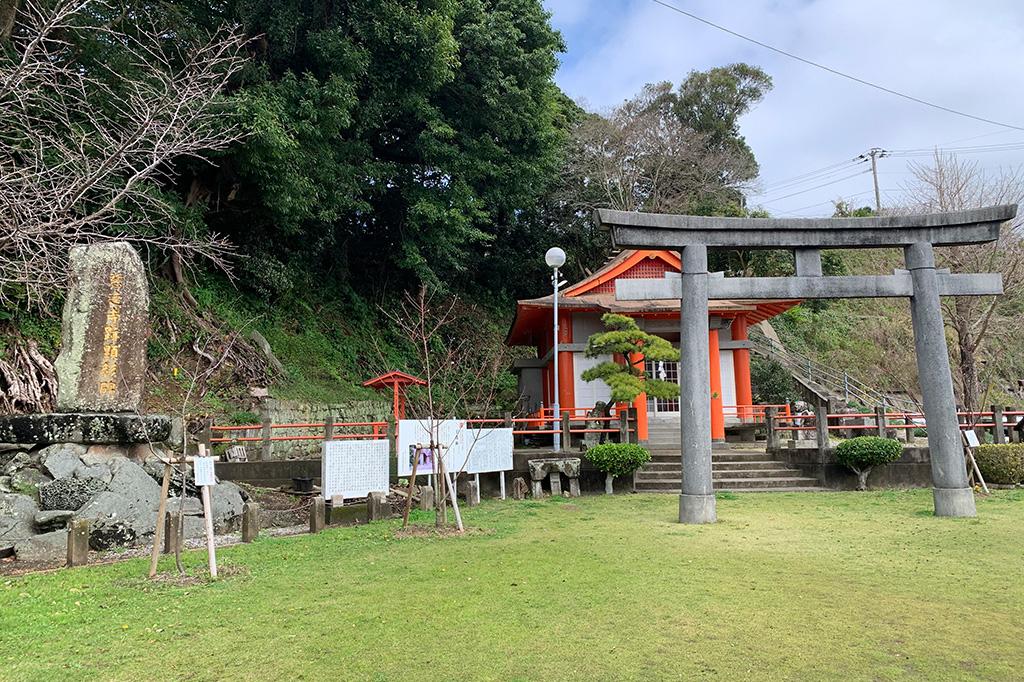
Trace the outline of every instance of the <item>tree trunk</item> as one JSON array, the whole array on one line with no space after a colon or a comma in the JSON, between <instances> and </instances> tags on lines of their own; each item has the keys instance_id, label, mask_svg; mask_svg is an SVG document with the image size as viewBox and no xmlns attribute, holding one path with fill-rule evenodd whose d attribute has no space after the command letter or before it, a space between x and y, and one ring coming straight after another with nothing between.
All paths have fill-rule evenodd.
<instances>
[{"instance_id":1,"label":"tree trunk","mask_svg":"<svg viewBox=\"0 0 1024 682\"><path fill-rule=\"evenodd\" d=\"M7 42L10 38L12 34L19 5L19 0L0 0L0 42Z\"/></svg>"},{"instance_id":2,"label":"tree trunk","mask_svg":"<svg viewBox=\"0 0 1024 682\"><path fill-rule=\"evenodd\" d=\"M867 480L870 473L872 469L871 467L860 469L854 469L854 470L858 477L858 484L857 488L859 491L863 491L867 489Z\"/></svg>"},{"instance_id":3,"label":"tree trunk","mask_svg":"<svg viewBox=\"0 0 1024 682\"><path fill-rule=\"evenodd\" d=\"M605 488L606 494L610 495L613 494L613 475L607 472L605 480Z\"/></svg>"}]
</instances>

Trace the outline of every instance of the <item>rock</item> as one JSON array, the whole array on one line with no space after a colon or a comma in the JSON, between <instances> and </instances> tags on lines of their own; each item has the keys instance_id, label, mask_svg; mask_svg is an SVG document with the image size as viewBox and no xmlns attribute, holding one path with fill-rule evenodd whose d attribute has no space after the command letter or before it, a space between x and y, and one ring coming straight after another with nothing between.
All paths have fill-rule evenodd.
<instances>
[{"instance_id":1,"label":"rock","mask_svg":"<svg viewBox=\"0 0 1024 682\"><path fill-rule=\"evenodd\" d=\"M33 527L34 517L38 509L36 502L26 495L12 493L0 494L0 544L16 542L34 535Z\"/></svg>"},{"instance_id":2,"label":"rock","mask_svg":"<svg viewBox=\"0 0 1024 682\"><path fill-rule=\"evenodd\" d=\"M10 493L15 491L11 484L11 476L0 476L0 493Z\"/></svg>"},{"instance_id":3,"label":"rock","mask_svg":"<svg viewBox=\"0 0 1024 682\"><path fill-rule=\"evenodd\" d=\"M239 527L244 501L239 486L231 482L221 482L210 487L212 513L215 530L219 532L235 530Z\"/></svg>"},{"instance_id":4,"label":"rock","mask_svg":"<svg viewBox=\"0 0 1024 682\"><path fill-rule=\"evenodd\" d=\"M11 476L11 485L17 490L37 489L42 485L48 483L52 480L48 475L35 468L28 467L19 471Z\"/></svg>"},{"instance_id":5,"label":"rock","mask_svg":"<svg viewBox=\"0 0 1024 682\"><path fill-rule=\"evenodd\" d=\"M59 530L28 538L15 544L14 549L16 558L20 561L53 562L65 562L67 555L67 530Z\"/></svg>"},{"instance_id":6,"label":"rock","mask_svg":"<svg viewBox=\"0 0 1024 682\"><path fill-rule=\"evenodd\" d=\"M0 471L4 470L9 462L20 452L29 452L33 446L25 444L20 444L2 443L0 446Z\"/></svg>"},{"instance_id":7,"label":"rock","mask_svg":"<svg viewBox=\"0 0 1024 682\"><path fill-rule=\"evenodd\" d=\"M109 483L113 475L108 464L102 464L88 465L82 464L75 472L75 478L93 478L100 479L105 484Z\"/></svg>"},{"instance_id":8,"label":"rock","mask_svg":"<svg viewBox=\"0 0 1024 682\"><path fill-rule=\"evenodd\" d=\"M53 510L51 511L41 511L36 513L34 517L34 523L37 530L43 532L66 528L68 522L76 513L72 510Z\"/></svg>"},{"instance_id":9,"label":"rock","mask_svg":"<svg viewBox=\"0 0 1024 682\"><path fill-rule=\"evenodd\" d=\"M142 262L134 248L126 242L108 242L72 248L70 252L70 285L64 306L61 351L54 365L58 379L57 408L63 412L95 411L112 412L135 412L139 410L146 367L146 346L149 333L148 311L149 301L148 286Z\"/></svg>"},{"instance_id":10,"label":"rock","mask_svg":"<svg viewBox=\"0 0 1024 682\"><path fill-rule=\"evenodd\" d=\"M66 443L104 444L162 442L170 435L171 419L164 415L148 415L100 413L70 413L66 414L37 414L0 416L0 441L30 442L39 445Z\"/></svg>"},{"instance_id":11,"label":"rock","mask_svg":"<svg viewBox=\"0 0 1024 682\"><path fill-rule=\"evenodd\" d=\"M92 532L90 538L90 546L96 550L104 550L112 547L132 544L137 540L154 532L157 507L110 491L105 491L99 493L75 514L75 518L86 518L92 522Z\"/></svg>"},{"instance_id":12,"label":"rock","mask_svg":"<svg viewBox=\"0 0 1024 682\"><path fill-rule=\"evenodd\" d=\"M202 516L203 512L201 500L194 497L187 497L183 499L178 497L173 497L168 499L167 504L167 511L176 513L180 511L186 515L197 516Z\"/></svg>"},{"instance_id":13,"label":"rock","mask_svg":"<svg viewBox=\"0 0 1024 682\"><path fill-rule=\"evenodd\" d=\"M115 458L128 458L128 448L117 445L90 445L81 459L82 463L87 465L104 464L108 463Z\"/></svg>"},{"instance_id":14,"label":"rock","mask_svg":"<svg viewBox=\"0 0 1024 682\"><path fill-rule=\"evenodd\" d=\"M160 487L147 473L143 467L125 458L112 459L109 466L113 475L106 488L111 492L123 496L129 500L151 506L155 509L160 497Z\"/></svg>"},{"instance_id":15,"label":"rock","mask_svg":"<svg viewBox=\"0 0 1024 682\"><path fill-rule=\"evenodd\" d=\"M29 454L25 452L17 452L7 463L4 468L3 474L10 477L30 464L32 460Z\"/></svg>"},{"instance_id":16,"label":"rock","mask_svg":"<svg viewBox=\"0 0 1024 682\"><path fill-rule=\"evenodd\" d=\"M173 456L165 448L158 444L154 443L137 443L128 448L127 457L131 460L141 464L150 460L169 459Z\"/></svg>"},{"instance_id":17,"label":"rock","mask_svg":"<svg viewBox=\"0 0 1024 682\"><path fill-rule=\"evenodd\" d=\"M104 490L106 484L102 479L96 478L65 478L55 480L39 487L40 507L45 510L77 510L84 506L94 495Z\"/></svg>"},{"instance_id":18,"label":"rock","mask_svg":"<svg viewBox=\"0 0 1024 682\"><path fill-rule=\"evenodd\" d=\"M78 468L82 466L81 456L86 453L86 447L82 445L69 443L67 444L58 444L45 447L37 453L41 463L45 469L53 479L65 478L73 475Z\"/></svg>"}]
</instances>

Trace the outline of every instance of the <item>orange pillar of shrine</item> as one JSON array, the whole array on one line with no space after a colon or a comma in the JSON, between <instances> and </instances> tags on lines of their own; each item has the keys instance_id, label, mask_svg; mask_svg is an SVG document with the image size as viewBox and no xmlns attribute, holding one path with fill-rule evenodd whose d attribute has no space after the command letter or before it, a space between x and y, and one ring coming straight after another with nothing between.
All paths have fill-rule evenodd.
<instances>
[{"instance_id":1,"label":"orange pillar of shrine","mask_svg":"<svg viewBox=\"0 0 1024 682\"><path fill-rule=\"evenodd\" d=\"M639 393L632 404L636 411L637 419L635 436L638 441L645 442L648 440L648 420L647 397L646 393ZM638 353L637 358L634 362L634 368L641 372L645 372L645 357L642 353Z\"/></svg>"},{"instance_id":2,"label":"orange pillar of shrine","mask_svg":"<svg viewBox=\"0 0 1024 682\"><path fill-rule=\"evenodd\" d=\"M725 442L723 401L722 396L719 339L719 334L717 329L710 329L709 334L709 353L711 408L711 433L712 441Z\"/></svg>"},{"instance_id":3,"label":"orange pillar of shrine","mask_svg":"<svg viewBox=\"0 0 1024 682\"><path fill-rule=\"evenodd\" d=\"M558 355L558 377L559 383L558 400L560 407L563 411L567 408L574 408L574 385L575 381L573 355L572 351L561 350L563 344L571 344L573 340L571 314L559 310L559 324L558 337L560 348Z\"/></svg>"},{"instance_id":4,"label":"orange pillar of shrine","mask_svg":"<svg viewBox=\"0 0 1024 682\"><path fill-rule=\"evenodd\" d=\"M746 406L753 405L752 387L750 369L750 351L745 348L735 348L733 352L736 402L739 407L739 416L742 421L748 421L754 417L752 409ZM746 316L742 314L736 317L732 324L732 341L748 341L748 321Z\"/></svg>"}]
</instances>

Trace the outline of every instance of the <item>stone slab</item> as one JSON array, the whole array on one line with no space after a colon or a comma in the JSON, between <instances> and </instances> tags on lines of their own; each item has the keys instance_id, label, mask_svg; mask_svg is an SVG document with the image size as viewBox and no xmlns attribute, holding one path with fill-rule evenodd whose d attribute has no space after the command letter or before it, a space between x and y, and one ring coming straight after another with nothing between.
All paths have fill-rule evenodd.
<instances>
[{"instance_id":1,"label":"stone slab","mask_svg":"<svg viewBox=\"0 0 1024 682\"><path fill-rule=\"evenodd\" d=\"M148 415L88 413L9 415L0 417L0 441L32 442L41 445L65 443L96 444L124 444L165 441L170 435L171 419L164 415Z\"/></svg>"},{"instance_id":2,"label":"stone slab","mask_svg":"<svg viewBox=\"0 0 1024 682\"><path fill-rule=\"evenodd\" d=\"M58 380L57 409L63 412L101 411L110 412L137 412L140 407L146 368L146 348L149 331L148 311L149 301L148 285L143 264L134 248L126 242L111 242L72 248L70 252L70 281L63 312L62 345L55 367Z\"/></svg>"}]
</instances>

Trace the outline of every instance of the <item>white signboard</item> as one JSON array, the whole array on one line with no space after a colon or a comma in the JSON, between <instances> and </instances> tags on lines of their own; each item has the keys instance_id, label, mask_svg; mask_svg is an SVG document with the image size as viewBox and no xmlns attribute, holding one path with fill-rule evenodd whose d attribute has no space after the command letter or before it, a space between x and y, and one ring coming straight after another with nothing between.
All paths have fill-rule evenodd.
<instances>
[{"instance_id":1,"label":"white signboard","mask_svg":"<svg viewBox=\"0 0 1024 682\"><path fill-rule=\"evenodd\" d=\"M444 464L449 471L457 471L463 460L462 439L465 429L465 422L460 420L400 420L398 427L397 452L397 472L399 476L411 476L415 449L418 444L428 448L432 440L432 432L437 438L439 449L445 454ZM417 468L417 475L426 475L431 473L434 467L433 458L437 456L436 452L421 453L421 458Z\"/></svg>"},{"instance_id":2,"label":"white signboard","mask_svg":"<svg viewBox=\"0 0 1024 682\"><path fill-rule=\"evenodd\" d=\"M965 430L964 433L968 446L973 448L980 446L980 442L978 437L975 431L972 429L970 430Z\"/></svg>"},{"instance_id":3,"label":"white signboard","mask_svg":"<svg viewBox=\"0 0 1024 682\"><path fill-rule=\"evenodd\" d=\"M324 441L322 449L322 495L327 501L338 495L348 499L366 497L372 492L383 492L389 490L389 442L385 438L375 440L340 440Z\"/></svg>"},{"instance_id":4,"label":"white signboard","mask_svg":"<svg viewBox=\"0 0 1024 682\"><path fill-rule=\"evenodd\" d=\"M216 481L213 457L196 457L193 462L194 480L197 487L216 485Z\"/></svg>"},{"instance_id":5,"label":"white signboard","mask_svg":"<svg viewBox=\"0 0 1024 682\"><path fill-rule=\"evenodd\" d=\"M473 474L511 470L513 466L513 434L511 428L496 428L492 429L468 430L462 439L464 454L460 462L465 460L464 472Z\"/></svg>"}]
</instances>

